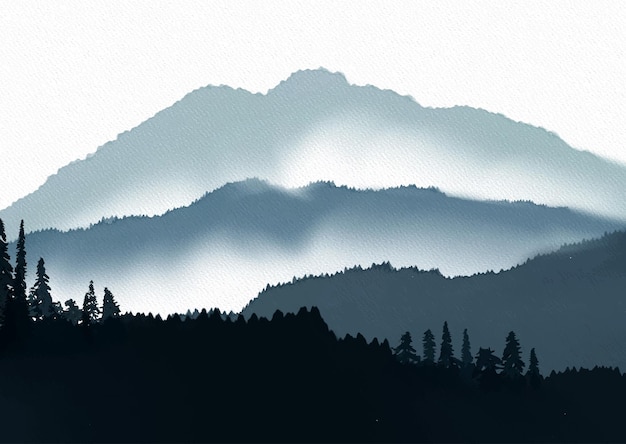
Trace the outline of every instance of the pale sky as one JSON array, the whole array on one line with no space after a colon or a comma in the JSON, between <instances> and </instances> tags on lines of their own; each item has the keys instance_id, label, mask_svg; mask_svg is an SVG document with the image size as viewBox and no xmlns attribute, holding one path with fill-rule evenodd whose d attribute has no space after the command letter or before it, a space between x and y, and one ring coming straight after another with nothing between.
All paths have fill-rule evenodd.
<instances>
[{"instance_id":1,"label":"pale sky","mask_svg":"<svg viewBox=\"0 0 626 444\"><path fill-rule=\"evenodd\" d=\"M568 2L436 1L288 1L280 2L188 1L182 2L136 1L102 1L0 2L0 209L37 188L51 174L69 162L81 158L201 86L225 84L263 93L298 69L323 67L344 73L351 84L369 84L407 94L424 106L443 107L468 104L557 132L568 144L626 163L626 80L626 2Z\"/></svg>"}]
</instances>

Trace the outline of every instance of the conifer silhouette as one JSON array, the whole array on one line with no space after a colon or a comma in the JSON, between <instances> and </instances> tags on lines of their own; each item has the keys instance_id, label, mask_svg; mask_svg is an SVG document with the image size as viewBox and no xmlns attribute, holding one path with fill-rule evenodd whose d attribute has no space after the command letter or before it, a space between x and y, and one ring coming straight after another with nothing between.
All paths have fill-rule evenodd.
<instances>
[{"instance_id":1,"label":"conifer silhouette","mask_svg":"<svg viewBox=\"0 0 626 444\"><path fill-rule=\"evenodd\" d=\"M420 362L420 357L416 354L416 350L412 347L412 339L410 333L408 331L402 335L399 346L394 349L394 355L398 360L400 362L406 364L414 364Z\"/></svg>"},{"instance_id":2,"label":"conifer silhouette","mask_svg":"<svg viewBox=\"0 0 626 444\"><path fill-rule=\"evenodd\" d=\"M517 380L521 377L525 365L521 358L521 350L519 342L516 337L515 333L512 330L507 336L506 343L502 359L502 375L506 378L513 380Z\"/></svg>"},{"instance_id":3,"label":"conifer silhouette","mask_svg":"<svg viewBox=\"0 0 626 444\"><path fill-rule=\"evenodd\" d=\"M94 289L93 281L90 281L89 287L89 291L85 294L82 313L81 322L82 325L87 326L98 322L100 311L98 307L97 300Z\"/></svg>"},{"instance_id":4,"label":"conifer silhouette","mask_svg":"<svg viewBox=\"0 0 626 444\"><path fill-rule=\"evenodd\" d=\"M6 312L8 303L12 296L13 284L13 268L10 261L10 257L8 253L8 245L6 239L5 228L2 219L0 219L0 324L4 325L6 320Z\"/></svg>"},{"instance_id":5,"label":"conifer silhouette","mask_svg":"<svg viewBox=\"0 0 626 444\"><path fill-rule=\"evenodd\" d=\"M438 364L446 368L452 366L454 357L453 354L453 350L451 336L449 331L447 322L444 322L440 352L440 355L438 360Z\"/></svg>"},{"instance_id":6,"label":"conifer silhouette","mask_svg":"<svg viewBox=\"0 0 626 444\"><path fill-rule=\"evenodd\" d=\"M526 376L531 387L536 390L541 386L542 378L539 369L538 364L538 360L535 352L535 348L532 348L530 352L530 356L529 367Z\"/></svg>"},{"instance_id":7,"label":"conifer silhouette","mask_svg":"<svg viewBox=\"0 0 626 444\"><path fill-rule=\"evenodd\" d=\"M30 315L36 319L51 318L55 317L57 311L54 305L50 294L51 290L49 283L49 278L46 273L44 259L40 258L37 265L36 281L31 289L29 297L29 309Z\"/></svg>"},{"instance_id":8,"label":"conifer silhouette","mask_svg":"<svg viewBox=\"0 0 626 444\"><path fill-rule=\"evenodd\" d=\"M464 368L471 366L473 362L473 358L471 354L471 348L468 334L467 329L464 329L463 336L463 340L461 354L461 361Z\"/></svg>"},{"instance_id":9,"label":"conifer silhouette","mask_svg":"<svg viewBox=\"0 0 626 444\"><path fill-rule=\"evenodd\" d=\"M30 318L26 293L26 257L25 242L24 221L21 220L17 244L16 261L12 295L8 298L5 313L5 326L8 331L10 336L13 335L19 337L24 335L28 329Z\"/></svg>"},{"instance_id":10,"label":"conifer silhouette","mask_svg":"<svg viewBox=\"0 0 626 444\"><path fill-rule=\"evenodd\" d=\"M435 349L436 345L434 336L430 329L429 329L424 332L423 339L422 344L423 342L423 347L424 363L432 366L435 362Z\"/></svg>"},{"instance_id":11,"label":"conifer silhouette","mask_svg":"<svg viewBox=\"0 0 626 444\"><path fill-rule=\"evenodd\" d=\"M105 287L104 290L104 296L102 310L102 322L108 319L113 318L119 317L120 313L120 309L119 306L115 300L113 295L109 289Z\"/></svg>"}]
</instances>

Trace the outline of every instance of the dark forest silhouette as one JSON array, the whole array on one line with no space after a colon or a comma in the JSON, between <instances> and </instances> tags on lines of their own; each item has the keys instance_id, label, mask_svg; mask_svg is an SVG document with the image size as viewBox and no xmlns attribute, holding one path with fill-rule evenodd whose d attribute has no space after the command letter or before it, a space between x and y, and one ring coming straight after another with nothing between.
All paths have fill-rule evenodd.
<instances>
[{"instance_id":1,"label":"dark forest silhouette","mask_svg":"<svg viewBox=\"0 0 626 444\"><path fill-rule=\"evenodd\" d=\"M61 303L52 299L49 277L46 272L44 259L40 258L37 264L35 283L27 295L26 275L27 271L26 252L26 241L24 227L24 221L21 222L17 244L15 268L11 264L4 224L0 218L0 324L3 342L7 344L27 338L34 322L58 320L65 320L74 325L80 324L86 326L120 316L121 311L111 291L105 287L102 307L99 307L92 280L89 284L89 290L85 295L82 310L78 307L73 299L67 300L63 309Z\"/></svg>"},{"instance_id":2,"label":"dark forest silhouette","mask_svg":"<svg viewBox=\"0 0 626 444\"><path fill-rule=\"evenodd\" d=\"M339 338L329 329L317 308L302 308L296 313L275 312L271 318L223 315L218 309L166 317L141 314L123 314L108 287L99 306L93 282L89 283L81 311L73 300L64 310L53 301L43 258L38 261L34 287L26 294L27 263L24 230L21 224L15 266L11 265L3 227L0 220L0 292L2 323L0 330L0 440L14 442L238 442L245 441L264 442L521 441L625 441L626 433L622 425L626 395L626 377L615 368L572 369L542 377L535 348L531 349L527 366L521 342L513 330L505 337L501 354L480 346L474 356L469 333L465 329L459 359L456 355L447 321L443 325L440 341L427 329L422 337L422 356L418 355L409 331L402 335L393 350L387 341L367 340L360 334Z\"/></svg>"}]
</instances>

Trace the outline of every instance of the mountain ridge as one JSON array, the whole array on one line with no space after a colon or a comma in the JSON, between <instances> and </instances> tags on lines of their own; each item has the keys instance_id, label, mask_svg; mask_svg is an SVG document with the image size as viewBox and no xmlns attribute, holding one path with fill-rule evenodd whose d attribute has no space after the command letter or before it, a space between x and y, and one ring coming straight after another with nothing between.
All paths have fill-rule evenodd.
<instances>
[{"instance_id":1,"label":"mountain ridge","mask_svg":"<svg viewBox=\"0 0 626 444\"><path fill-rule=\"evenodd\" d=\"M438 270L425 270L414 267L393 267L389 262L369 267L357 266L331 275L311 276L267 287L241 311L247 319L253 313L260 317L271 316L277 309L285 313L297 312L301 307L317 306L329 327L338 337L359 332L368 338L388 339L393 346L407 330L411 333L416 344L420 344L422 334L429 328L438 338L444 321L448 321L457 355L460 349L463 329L468 328L471 343L500 350L507 332L515 330L525 354L531 346L536 348L543 370L604 365L626 368L626 348L620 339L626 335L626 300L621 293L626 283L626 231L617 231L598 238L564 246L551 253L539 255L507 270L499 272L482 272L471 276L447 277Z\"/></svg>"},{"instance_id":2,"label":"mountain ridge","mask_svg":"<svg viewBox=\"0 0 626 444\"><path fill-rule=\"evenodd\" d=\"M364 191L322 182L297 190L290 190L256 179L223 186L187 207L173 210L163 215L104 220L87 229L35 231L27 236L27 250L30 258L44 257L53 289L57 289L62 298L80 298L89 280L108 286L126 308L133 311L174 312L190 307L215 306L228 311L239 309L269 283L286 281L295 276L342 270L346 265L390 261L399 266L418 265L424 268L439 268L445 275L466 275L491 269L506 269L541 252L551 251L564 244L625 227L623 223L591 216L565 208L552 208L523 202L517 203L475 201L448 196L438 190L409 187Z\"/></svg>"},{"instance_id":3,"label":"mountain ridge","mask_svg":"<svg viewBox=\"0 0 626 444\"><path fill-rule=\"evenodd\" d=\"M434 186L452 195L477 199L530 200L552 206L564 206L626 220L626 206L618 197L626 191L626 168L590 153L571 148L556 135L542 128L515 122L503 115L468 107L424 108L411 97L370 86L350 85L342 74L319 69L297 72L264 94L223 86L205 86L195 90L130 130L120 133L116 139L102 145L91 155L62 167L34 192L21 198L0 212L0 216L10 226L22 219L29 220L31 229L52 228L67 229L91 224L103 218L137 214L154 215L189 204L203 194L229 182L258 177L289 187L295 187L319 180L328 180L358 188L383 188L400 185Z\"/></svg>"}]
</instances>

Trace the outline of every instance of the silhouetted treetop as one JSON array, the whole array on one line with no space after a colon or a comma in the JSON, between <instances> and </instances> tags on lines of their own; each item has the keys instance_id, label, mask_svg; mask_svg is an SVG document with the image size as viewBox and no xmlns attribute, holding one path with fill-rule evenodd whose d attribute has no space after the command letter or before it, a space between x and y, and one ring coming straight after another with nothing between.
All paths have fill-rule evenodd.
<instances>
[{"instance_id":1,"label":"silhouetted treetop","mask_svg":"<svg viewBox=\"0 0 626 444\"><path fill-rule=\"evenodd\" d=\"M4 325L5 319L5 314L8 302L12 295L14 281L13 274L13 268L10 261L10 257L8 253L8 245L6 241L6 235L3 221L0 218L0 323Z\"/></svg>"},{"instance_id":2,"label":"silhouetted treetop","mask_svg":"<svg viewBox=\"0 0 626 444\"><path fill-rule=\"evenodd\" d=\"M90 280L89 289L84 298L82 314L81 321L82 325L87 326L98 322L99 318L100 311L98 306L97 299L95 293L93 281Z\"/></svg>"},{"instance_id":3,"label":"silhouetted treetop","mask_svg":"<svg viewBox=\"0 0 626 444\"><path fill-rule=\"evenodd\" d=\"M120 316L120 310L119 306L115 300L113 295L109 289L106 286L104 289L104 295L102 311L102 321L104 321L111 318L115 318Z\"/></svg>"},{"instance_id":4,"label":"silhouetted treetop","mask_svg":"<svg viewBox=\"0 0 626 444\"><path fill-rule=\"evenodd\" d=\"M525 365L521 358L521 348L519 342L516 337L515 333L512 330L507 336L502 359L502 375L510 379L517 379L521 377Z\"/></svg>"},{"instance_id":5,"label":"silhouetted treetop","mask_svg":"<svg viewBox=\"0 0 626 444\"><path fill-rule=\"evenodd\" d=\"M434 336L430 329L429 329L424 332L422 343L423 347L424 363L431 365L435 363L435 349L436 345Z\"/></svg>"},{"instance_id":6,"label":"silhouetted treetop","mask_svg":"<svg viewBox=\"0 0 626 444\"><path fill-rule=\"evenodd\" d=\"M450 367L453 363L454 356L453 351L451 336L449 331L447 322L444 322L443 329L441 346L440 351L440 355L437 363L445 367Z\"/></svg>"},{"instance_id":7,"label":"silhouetted treetop","mask_svg":"<svg viewBox=\"0 0 626 444\"><path fill-rule=\"evenodd\" d=\"M404 364L414 364L419 363L420 359L412 345L412 340L410 332L407 332L401 336L400 344L394 350L394 354L398 361Z\"/></svg>"},{"instance_id":8,"label":"silhouetted treetop","mask_svg":"<svg viewBox=\"0 0 626 444\"><path fill-rule=\"evenodd\" d=\"M29 309L31 316L36 319L51 318L56 314L56 310L53 304L51 293L51 289L49 285L49 278L46 272L44 259L40 258L37 264L36 281L30 291L29 300Z\"/></svg>"},{"instance_id":9,"label":"silhouetted treetop","mask_svg":"<svg viewBox=\"0 0 626 444\"><path fill-rule=\"evenodd\" d=\"M473 357L471 353L471 348L468 334L467 329L464 329L463 334L463 341L461 354L462 354L461 362L463 367L469 367L473 362Z\"/></svg>"}]
</instances>

